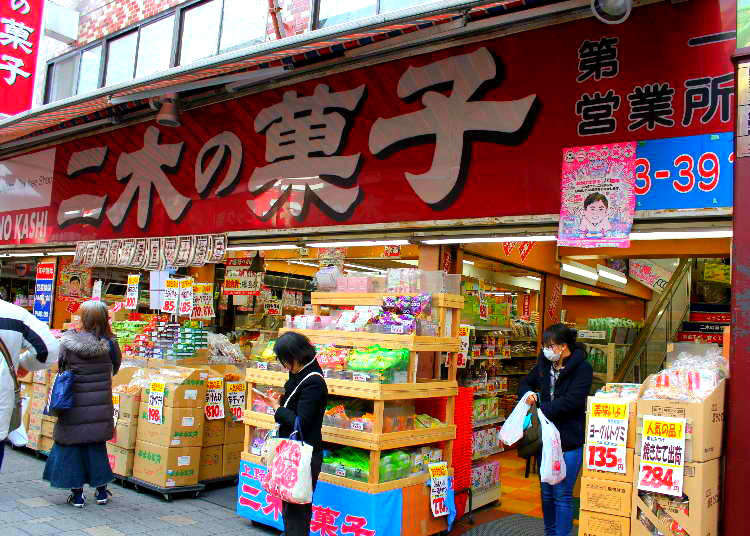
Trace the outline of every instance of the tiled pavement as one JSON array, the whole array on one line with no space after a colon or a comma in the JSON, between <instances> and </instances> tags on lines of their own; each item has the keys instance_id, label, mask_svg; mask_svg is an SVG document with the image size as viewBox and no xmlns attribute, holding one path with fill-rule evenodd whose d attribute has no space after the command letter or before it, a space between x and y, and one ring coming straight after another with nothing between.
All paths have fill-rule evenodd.
<instances>
[{"instance_id":1,"label":"tiled pavement","mask_svg":"<svg viewBox=\"0 0 750 536\"><path fill-rule=\"evenodd\" d=\"M278 532L253 526L230 510L202 499L178 498L168 503L159 496L127 489L114 484L109 486L114 496L109 505L101 506L92 501L93 493L87 489L88 503L84 509L76 509L66 503L69 492L51 488L48 483L41 480L44 465L43 461L26 452L13 450L6 446L5 457L0 475L0 536L43 536L47 535L78 536L208 536L216 534L223 536L275 536Z\"/></svg>"}]
</instances>

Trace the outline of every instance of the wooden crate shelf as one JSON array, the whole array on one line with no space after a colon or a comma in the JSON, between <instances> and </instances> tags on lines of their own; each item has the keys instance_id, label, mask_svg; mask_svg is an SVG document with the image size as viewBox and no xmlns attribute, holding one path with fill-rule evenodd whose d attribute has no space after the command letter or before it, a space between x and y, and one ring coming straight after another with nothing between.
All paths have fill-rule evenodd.
<instances>
[{"instance_id":1,"label":"wooden crate shelf","mask_svg":"<svg viewBox=\"0 0 750 536\"><path fill-rule=\"evenodd\" d=\"M331 292L313 292L311 295L311 301L312 305L345 305L378 306L383 304L383 297L388 296L417 296L417 293L400 293L396 292L386 293L353 293ZM454 309L463 309L464 305L464 297L460 295L450 294L432 294L432 307L442 307Z\"/></svg>"},{"instance_id":2,"label":"wooden crate shelf","mask_svg":"<svg viewBox=\"0 0 750 536\"><path fill-rule=\"evenodd\" d=\"M339 346L356 347L363 347L377 345L389 349L401 349L405 348L411 351L452 352L458 352L460 345L459 340L453 337L439 337L361 332L352 332L333 330L301 330L286 328L280 328L279 335L289 331L294 331L305 335L315 344L334 344Z\"/></svg>"},{"instance_id":3,"label":"wooden crate shelf","mask_svg":"<svg viewBox=\"0 0 750 536\"><path fill-rule=\"evenodd\" d=\"M376 400L396 400L415 399L457 396L458 386L456 381L434 381L411 383L385 384L333 379L327 379L328 390L330 395ZM287 373L248 368L246 372L246 383L283 387L288 378Z\"/></svg>"},{"instance_id":4,"label":"wooden crate shelf","mask_svg":"<svg viewBox=\"0 0 750 536\"><path fill-rule=\"evenodd\" d=\"M422 428L404 431L384 433L380 433L359 431L324 425L322 429L323 441L331 443L355 447L370 450L380 451L441 442L455 439L456 429L455 425L447 425L431 428ZM246 425L264 429L272 429L275 425L273 416L255 412L249 411L245 414L244 421Z\"/></svg>"}]
</instances>

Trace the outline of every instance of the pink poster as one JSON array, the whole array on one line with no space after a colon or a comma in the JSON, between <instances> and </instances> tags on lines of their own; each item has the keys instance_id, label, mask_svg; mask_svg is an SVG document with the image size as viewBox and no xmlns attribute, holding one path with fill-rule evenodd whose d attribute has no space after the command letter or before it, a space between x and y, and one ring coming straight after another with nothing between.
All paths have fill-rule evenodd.
<instances>
[{"instance_id":1,"label":"pink poster","mask_svg":"<svg viewBox=\"0 0 750 536\"><path fill-rule=\"evenodd\" d=\"M629 237L635 209L634 177L636 154L636 141L604 145L569 148L563 150L560 217L558 243L561 246L586 247L614 247L627 248L630 244Z\"/></svg>"}]
</instances>

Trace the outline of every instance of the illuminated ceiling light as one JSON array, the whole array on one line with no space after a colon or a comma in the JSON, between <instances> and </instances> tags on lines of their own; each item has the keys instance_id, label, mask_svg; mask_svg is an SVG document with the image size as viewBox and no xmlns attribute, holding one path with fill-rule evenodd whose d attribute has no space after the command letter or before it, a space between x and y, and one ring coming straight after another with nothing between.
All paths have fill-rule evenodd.
<instances>
[{"instance_id":1,"label":"illuminated ceiling light","mask_svg":"<svg viewBox=\"0 0 750 536\"><path fill-rule=\"evenodd\" d=\"M256 245L236 246L228 247L227 250L230 251L256 251L279 250L293 250L298 249L298 245L286 244L272 244L268 245Z\"/></svg>"},{"instance_id":2,"label":"illuminated ceiling light","mask_svg":"<svg viewBox=\"0 0 750 536\"><path fill-rule=\"evenodd\" d=\"M659 240L705 238L730 238L734 235L732 229L707 229L705 230L667 231L653 231L633 232L629 235L631 240Z\"/></svg>"},{"instance_id":3,"label":"illuminated ceiling light","mask_svg":"<svg viewBox=\"0 0 750 536\"><path fill-rule=\"evenodd\" d=\"M308 262L303 261L289 260L288 263L301 265L314 267L318 268L319 266L316 264Z\"/></svg>"},{"instance_id":4,"label":"illuminated ceiling light","mask_svg":"<svg viewBox=\"0 0 750 536\"><path fill-rule=\"evenodd\" d=\"M525 276L526 278L538 281L541 281L542 278L537 276Z\"/></svg>"},{"instance_id":5,"label":"illuminated ceiling light","mask_svg":"<svg viewBox=\"0 0 750 536\"><path fill-rule=\"evenodd\" d=\"M379 273L381 273L384 271L379 269L367 266L349 263L344 263L344 265L343 266L362 270Z\"/></svg>"},{"instance_id":6,"label":"illuminated ceiling light","mask_svg":"<svg viewBox=\"0 0 750 536\"><path fill-rule=\"evenodd\" d=\"M598 281L599 275L596 269L578 262L566 261L561 264L560 276L566 278L581 282L588 284L594 284Z\"/></svg>"},{"instance_id":7,"label":"illuminated ceiling light","mask_svg":"<svg viewBox=\"0 0 750 536\"><path fill-rule=\"evenodd\" d=\"M57 252L49 252L48 255L51 256L74 256L76 252L74 251L59 251Z\"/></svg>"},{"instance_id":8,"label":"illuminated ceiling light","mask_svg":"<svg viewBox=\"0 0 750 536\"><path fill-rule=\"evenodd\" d=\"M469 265L474 265L475 263L474 261L468 260L463 260L463 263Z\"/></svg>"},{"instance_id":9,"label":"illuminated ceiling light","mask_svg":"<svg viewBox=\"0 0 750 536\"><path fill-rule=\"evenodd\" d=\"M10 253L3 256L8 257L40 257L44 256L44 253L38 252L31 252L27 253L21 252L16 252L14 253Z\"/></svg>"},{"instance_id":10,"label":"illuminated ceiling light","mask_svg":"<svg viewBox=\"0 0 750 536\"><path fill-rule=\"evenodd\" d=\"M512 236L494 237L490 236L484 237L460 237L440 239L431 239L421 241L425 244L430 245L453 244L474 243L501 243L527 241L532 242L557 241L557 237L553 235L528 235L526 236Z\"/></svg>"},{"instance_id":11,"label":"illuminated ceiling light","mask_svg":"<svg viewBox=\"0 0 750 536\"><path fill-rule=\"evenodd\" d=\"M599 278L603 280L602 282L612 286L623 287L627 286L628 278L624 274L620 272L601 265L597 265L597 270Z\"/></svg>"},{"instance_id":12,"label":"illuminated ceiling light","mask_svg":"<svg viewBox=\"0 0 750 536\"><path fill-rule=\"evenodd\" d=\"M309 247L322 248L354 247L381 246L409 245L409 240L395 239L393 240L383 240L379 241L367 240L353 241L331 242L318 242L308 243L305 245Z\"/></svg>"}]
</instances>

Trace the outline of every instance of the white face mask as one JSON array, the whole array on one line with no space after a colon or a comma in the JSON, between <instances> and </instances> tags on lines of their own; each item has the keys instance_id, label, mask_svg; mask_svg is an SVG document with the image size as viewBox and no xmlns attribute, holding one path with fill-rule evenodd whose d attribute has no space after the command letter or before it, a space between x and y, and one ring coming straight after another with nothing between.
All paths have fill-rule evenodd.
<instances>
[{"instance_id":1,"label":"white face mask","mask_svg":"<svg viewBox=\"0 0 750 536\"><path fill-rule=\"evenodd\" d=\"M543 348L543 352L545 356L549 361L554 362L558 361L560 359L561 355L562 354L557 353L556 354L552 348Z\"/></svg>"}]
</instances>

